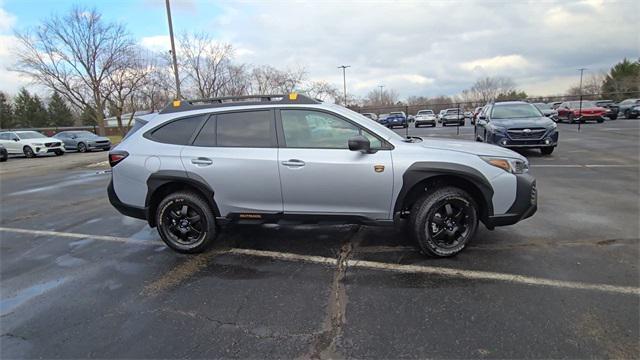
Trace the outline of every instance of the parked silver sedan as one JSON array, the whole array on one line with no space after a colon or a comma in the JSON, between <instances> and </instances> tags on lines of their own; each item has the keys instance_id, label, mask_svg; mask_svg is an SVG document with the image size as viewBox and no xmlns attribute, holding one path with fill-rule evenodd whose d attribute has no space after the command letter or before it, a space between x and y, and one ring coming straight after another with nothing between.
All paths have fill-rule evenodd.
<instances>
[{"instance_id":1,"label":"parked silver sedan","mask_svg":"<svg viewBox=\"0 0 640 360\"><path fill-rule=\"evenodd\" d=\"M106 137L99 136L89 131L64 131L56 134L54 137L63 141L67 150L76 150L83 153L87 151L96 150L103 150L107 151L111 149L111 141Z\"/></svg>"}]
</instances>

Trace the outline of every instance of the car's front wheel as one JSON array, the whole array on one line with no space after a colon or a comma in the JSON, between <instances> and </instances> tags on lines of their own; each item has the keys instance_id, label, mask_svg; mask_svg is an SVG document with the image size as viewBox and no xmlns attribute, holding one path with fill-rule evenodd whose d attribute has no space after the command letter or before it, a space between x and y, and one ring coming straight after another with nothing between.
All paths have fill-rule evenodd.
<instances>
[{"instance_id":1,"label":"car's front wheel","mask_svg":"<svg viewBox=\"0 0 640 360\"><path fill-rule=\"evenodd\" d=\"M77 144L77 148L78 152L83 153L85 153L87 150L86 144L85 144L81 142Z\"/></svg>"},{"instance_id":2,"label":"car's front wheel","mask_svg":"<svg viewBox=\"0 0 640 360\"><path fill-rule=\"evenodd\" d=\"M23 151L24 155L28 158L32 158L36 157L36 155L33 150L30 146L26 146L23 149Z\"/></svg>"},{"instance_id":3,"label":"car's front wheel","mask_svg":"<svg viewBox=\"0 0 640 360\"><path fill-rule=\"evenodd\" d=\"M54 153L56 156L60 156L64 155L64 151L60 150L55 150Z\"/></svg>"},{"instance_id":4,"label":"car's front wheel","mask_svg":"<svg viewBox=\"0 0 640 360\"><path fill-rule=\"evenodd\" d=\"M163 241L175 251L183 253L198 253L204 251L214 240L217 234L214 215L213 211L205 199L198 195L192 192L178 192L169 195L162 200L158 206L155 214L158 231Z\"/></svg>"},{"instance_id":5,"label":"car's front wheel","mask_svg":"<svg viewBox=\"0 0 640 360\"><path fill-rule=\"evenodd\" d=\"M478 225L479 211L478 206L470 195L462 189L446 186L425 195L415 203L411 211L410 229L416 240L421 251L425 254L440 257L452 256L462 251L475 234Z\"/></svg>"}]
</instances>

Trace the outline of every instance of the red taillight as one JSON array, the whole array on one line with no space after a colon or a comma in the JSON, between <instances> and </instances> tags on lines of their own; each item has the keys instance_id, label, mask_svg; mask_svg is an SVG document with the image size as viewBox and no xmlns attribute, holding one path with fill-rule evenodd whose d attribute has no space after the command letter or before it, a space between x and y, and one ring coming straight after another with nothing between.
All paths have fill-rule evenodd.
<instances>
[{"instance_id":1,"label":"red taillight","mask_svg":"<svg viewBox=\"0 0 640 360\"><path fill-rule=\"evenodd\" d=\"M125 151L114 151L109 153L109 163L111 167L113 167L126 158L129 154Z\"/></svg>"}]
</instances>

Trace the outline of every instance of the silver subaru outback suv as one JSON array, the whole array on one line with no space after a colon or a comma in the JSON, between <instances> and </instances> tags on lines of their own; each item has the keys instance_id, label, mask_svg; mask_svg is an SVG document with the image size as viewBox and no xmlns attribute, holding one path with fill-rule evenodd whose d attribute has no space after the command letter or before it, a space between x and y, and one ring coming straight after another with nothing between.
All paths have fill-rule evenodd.
<instances>
[{"instance_id":1,"label":"silver subaru outback suv","mask_svg":"<svg viewBox=\"0 0 640 360\"><path fill-rule=\"evenodd\" d=\"M405 138L351 110L294 93L286 95L251 96L190 101L175 101L159 113L139 117L126 137L108 154L113 174L107 191L110 201L122 214L146 220L151 227L156 227L164 242L177 252L194 253L206 250L226 223L337 223L355 223L371 225L391 225L403 217L421 252L434 256L451 256L461 251L473 237L480 221L488 228L513 224L534 214L537 208L536 180L528 174L527 159L511 150L488 144L442 139Z\"/></svg>"}]
</instances>

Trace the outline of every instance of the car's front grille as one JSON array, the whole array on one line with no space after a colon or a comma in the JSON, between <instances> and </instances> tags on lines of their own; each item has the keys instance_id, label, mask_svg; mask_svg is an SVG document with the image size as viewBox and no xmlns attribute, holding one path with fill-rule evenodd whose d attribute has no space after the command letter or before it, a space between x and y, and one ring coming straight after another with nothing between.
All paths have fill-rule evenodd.
<instances>
[{"instance_id":1,"label":"car's front grille","mask_svg":"<svg viewBox=\"0 0 640 360\"><path fill-rule=\"evenodd\" d=\"M48 142L50 143L45 143L45 146L48 147L57 147L61 145L61 143L59 142Z\"/></svg>"},{"instance_id":2,"label":"car's front grille","mask_svg":"<svg viewBox=\"0 0 640 360\"><path fill-rule=\"evenodd\" d=\"M109 143L109 140L99 140L95 142L98 144L105 144Z\"/></svg>"},{"instance_id":3,"label":"car's front grille","mask_svg":"<svg viewBox=\"0 0 640 360\"><path fill-rule=\"evenodd\" d=\"M509 137L512 139L521 140L539 140L543 137L546 132L546 128L527 128L523 129L512 129L508 130Z\"/></svg>"}]
</instances>

